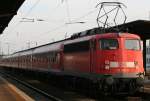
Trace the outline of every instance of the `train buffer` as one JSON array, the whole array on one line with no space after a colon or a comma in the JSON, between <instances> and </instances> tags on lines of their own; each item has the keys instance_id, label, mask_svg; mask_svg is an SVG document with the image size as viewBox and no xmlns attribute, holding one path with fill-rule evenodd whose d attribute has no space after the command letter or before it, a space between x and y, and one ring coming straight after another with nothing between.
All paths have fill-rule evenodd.
<instances>
[{"instance_id":1,"label":"train buffer","mask_svg":"<svg viewBox=\"0 0 150 101\"><path fill-rule=\"evenodd\" d=\"M0 101L35 101L23 92L7 81L2 77L0 75Z\"/></svg>"}]
</instances>

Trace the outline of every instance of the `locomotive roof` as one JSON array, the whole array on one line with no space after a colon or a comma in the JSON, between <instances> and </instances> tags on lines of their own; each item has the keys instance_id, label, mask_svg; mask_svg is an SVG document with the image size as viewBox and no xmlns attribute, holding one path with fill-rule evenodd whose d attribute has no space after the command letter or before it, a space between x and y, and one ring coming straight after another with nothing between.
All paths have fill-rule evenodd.
<instances>
[{"instance_id":1,"label":"locomotive roof","mask_svg":"<svg viewBox=\"0 0 150 101\"><path fill-rule=\"evenodd\" d=\"M63 43L65 44L63 45L67 44L79 42L86 41L90 39L95 36L97 35L93 35L91 36L81 37L73 39L74 40L69 40Z\"/></svg>"},{"instance_id":2,"label":"locomotive roof","mask_svg":"<svg viewBox=\"0 0 150 101\"><path fill-rule=\"evenodd\" d=\"M115 38L119 37L130 38L135 38L140 39L140 37L138 35L129 33L108 33L104 34L100 34L102 35L97 34L96 36L99 38L114 38L117 37Z\"/></svg>"}]
</instances>

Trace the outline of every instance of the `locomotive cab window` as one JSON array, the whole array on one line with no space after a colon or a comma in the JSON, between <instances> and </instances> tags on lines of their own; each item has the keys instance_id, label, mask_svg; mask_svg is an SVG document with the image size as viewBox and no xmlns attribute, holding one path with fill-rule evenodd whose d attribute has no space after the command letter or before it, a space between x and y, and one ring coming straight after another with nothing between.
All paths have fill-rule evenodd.
<instances>
[{"instance_id":1,"label":"locomotive cab window","mask_svg":"<svg viewBox=\"0 0 150 101\"><path fill-rule=\"evenodd\" d=\"M140 40L136 39L126 39L125 42L125 48L129 50L140 50Z\"/></svg>"},{"instance_id":2,"label":"locomotive cab window","mask_svg":"<svg viewBox=\"0 0 150 101\"><path fill-rule=\"evenodd\" d=\"M99 44L100 42L100 49L105 50L111 50L118 49L119 45L118 40L116 39L100 39Z\"/></svg>"}]
</instances>

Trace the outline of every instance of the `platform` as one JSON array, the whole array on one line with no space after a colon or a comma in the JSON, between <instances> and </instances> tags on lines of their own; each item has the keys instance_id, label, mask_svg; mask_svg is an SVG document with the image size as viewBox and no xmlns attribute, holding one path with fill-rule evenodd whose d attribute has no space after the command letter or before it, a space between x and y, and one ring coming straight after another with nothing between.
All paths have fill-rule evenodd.
<instances>
[{"instance_id":1,"label":"platform","mask_svg":"<svg viewBox=\"0 0 150 101\"><path fill-rule=\"evenodd\" d=\"M0 101L35 101L23 92L10 83L0 76Z\"/></svg>"}]
</instances>

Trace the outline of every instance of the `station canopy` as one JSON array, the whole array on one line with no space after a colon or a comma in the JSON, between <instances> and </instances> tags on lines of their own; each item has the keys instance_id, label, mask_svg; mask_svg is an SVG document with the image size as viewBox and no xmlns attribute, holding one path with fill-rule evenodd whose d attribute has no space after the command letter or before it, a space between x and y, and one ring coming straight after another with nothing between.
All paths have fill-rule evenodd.
<instances>
[{"instance_id":1,"label":"station canopy","mask_svg":"<svg viewBox=\"0 0 150 101\"><path fill-rule=\"evenodd\" d=\"M2 34L3 30L7 27L9 22L10 22L14 15L16 15L18 10L25 0L0 0L0 34Z\"/></svg>"},{"instance_id":2,"label":"station canopy","mask_svg":"<svg viewBox=\"0 0 150 101\"><path fill-rule=\"evenodd\" d=\"M150 21L146 20L137 20L135 21L129 22L118 26L120 30L121 29L124 30L124 28L127 32L139 35L140 36L142 40L150 39Z\"/></svg>"},{"instance_id":3,"label":"station canopy","mask_svg":"<svg viewBox=\"0 0 150 101\"><path fill-rule=\"evenodd\" d=\"M110 32L114 33L112 32L117 33L122 32L126 32L139 35L143 41L144 40L150 39L150 21L146 20L136 20L134 21L133 21L119 25L107 28L98 27L91 29L81 32L73 34L71 37L73 38L80 37L88 35L99 34L97 33L101 34L106 33L112 33Z\"/></svg>"}]
</instances>

